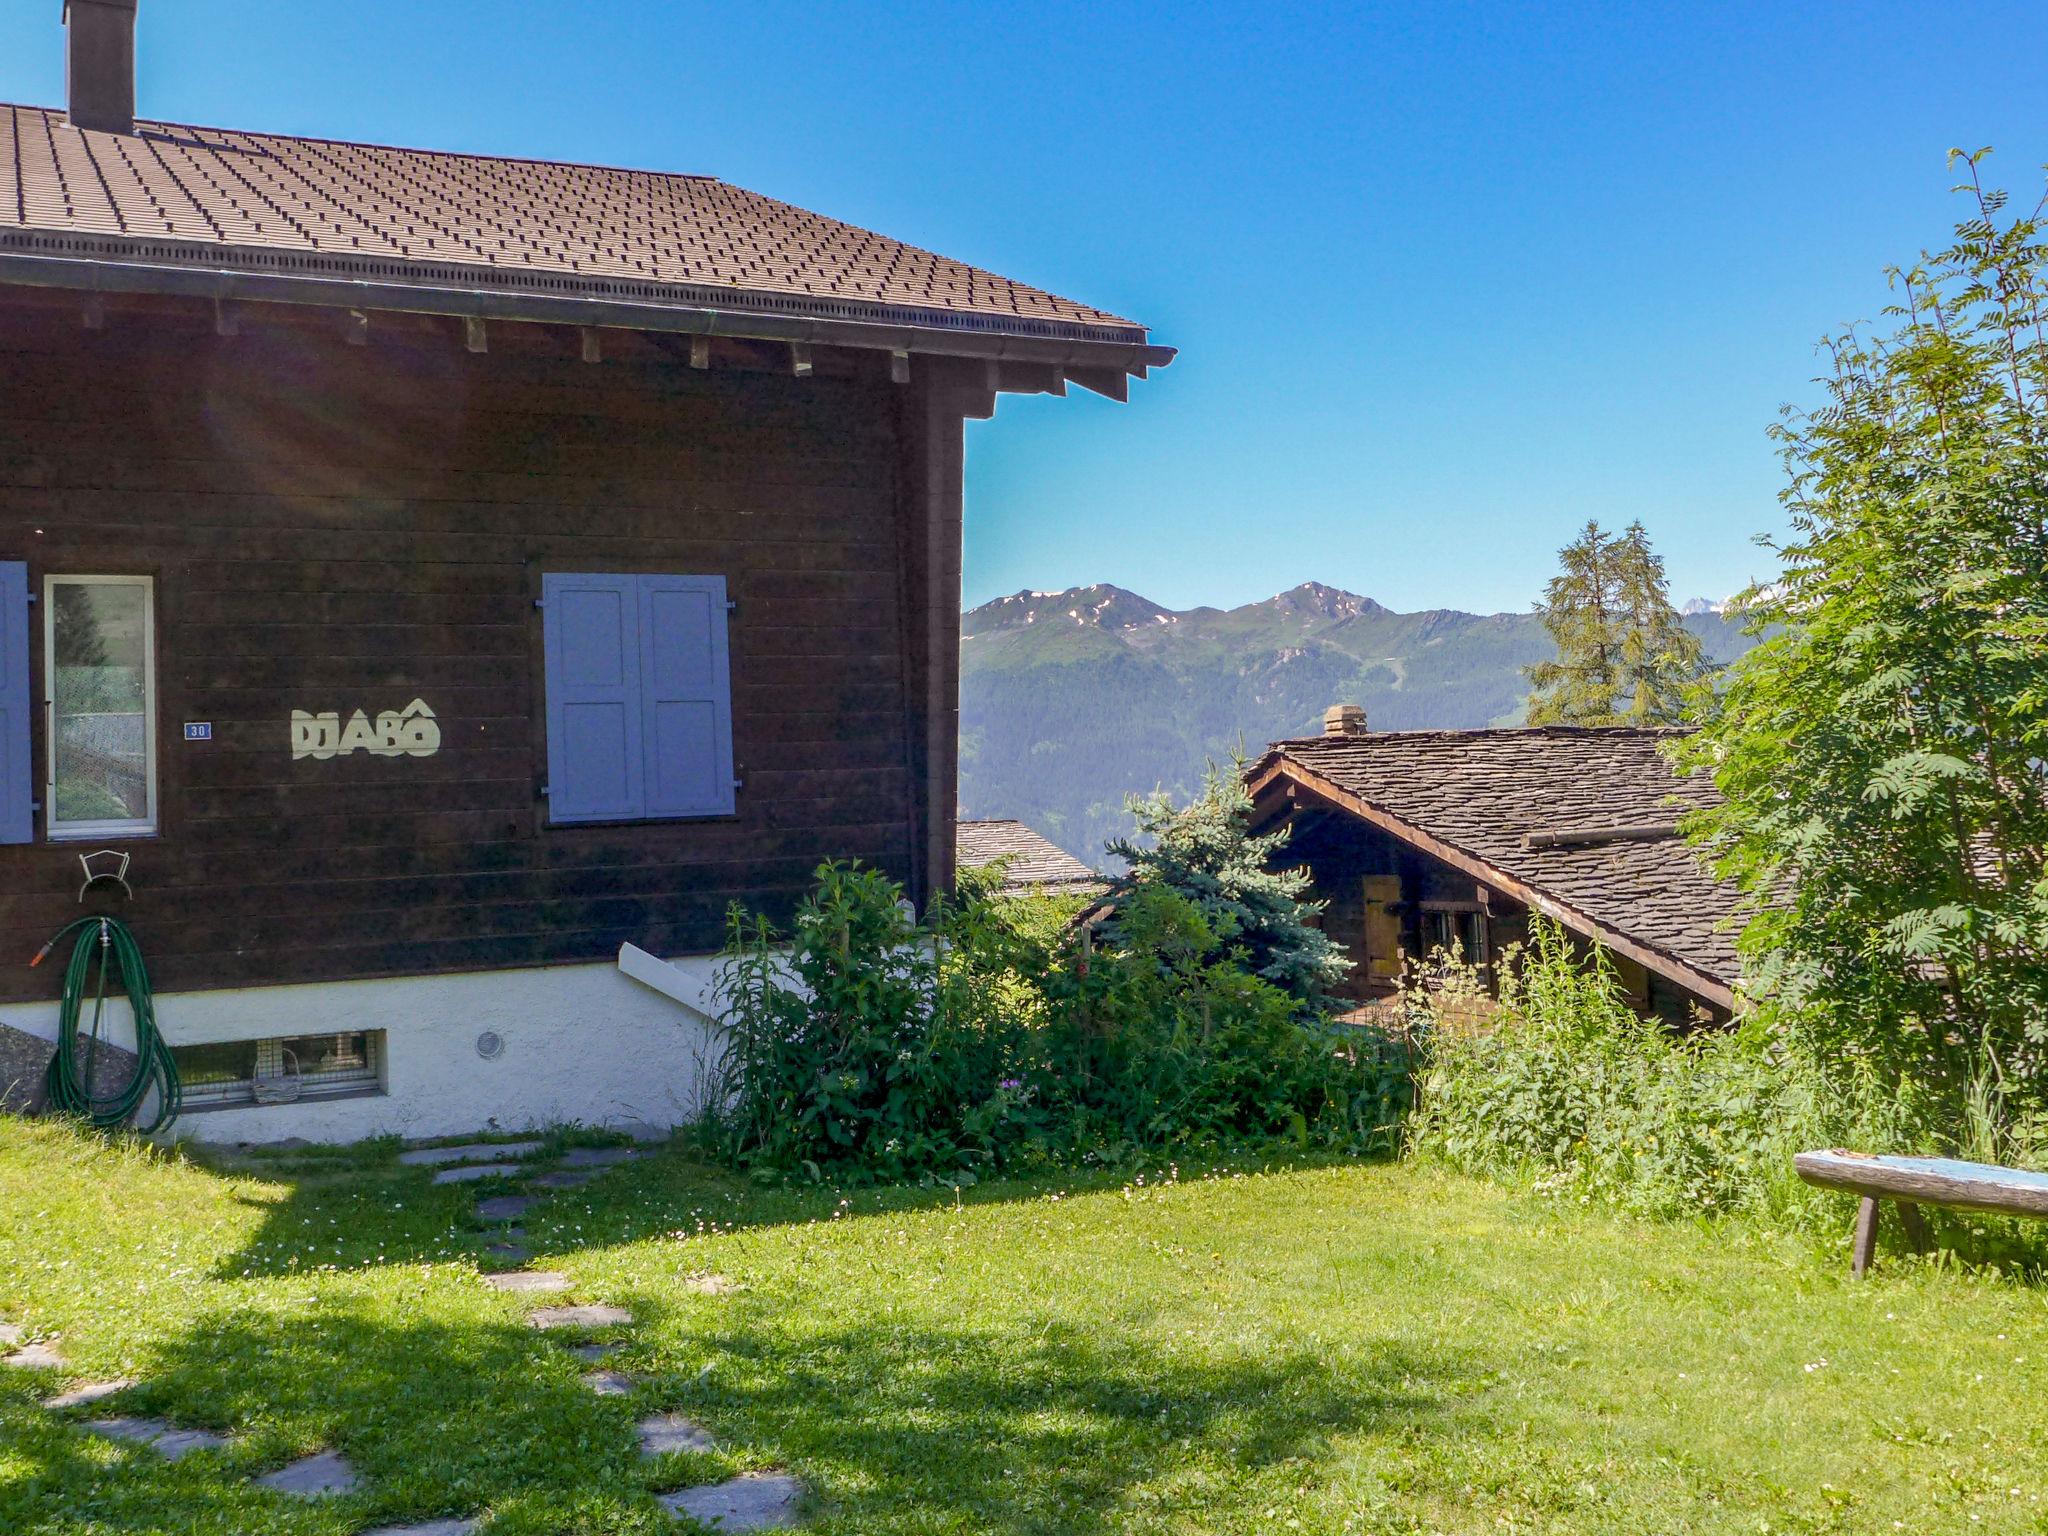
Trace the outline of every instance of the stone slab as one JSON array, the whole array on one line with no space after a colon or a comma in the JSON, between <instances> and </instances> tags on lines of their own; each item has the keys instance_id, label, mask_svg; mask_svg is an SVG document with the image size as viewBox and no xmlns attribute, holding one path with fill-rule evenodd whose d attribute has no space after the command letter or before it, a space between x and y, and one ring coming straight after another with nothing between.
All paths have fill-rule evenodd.
<instances>
[{"instance_id":1,"label":"stone slab","mask_svg":"<svg viewBox=\"0 0 2048 1536\"><path fill-rule=\"evenodd\" d=\"M682 1290L708 1296L723 1296L743 1289L738 1283L723 1275L709 1272L701 1272L684 1277L680 1283Z\"/></svg>"},{"instance_id":2,"label":"stone slab","mask_svg":"<svg viewBox=\"0 0 2048 1536\"><path fill-rule=\"evenodd\" d=\"M149 1447L168 1460L175 1461L197 1451L219 1448L226 1443L224 1438L207 1431L177 1428L161 1420L130 1417L118 1417L87 1422L82 1426L93 1434Z\"/></svg>"},{"instance_id":3,"label":"stone slab","mask_svg":"<svg viewBox=\"0 0 2048 1536\"><path fill-rule=\"evenodd\" d=\"M470 1182L495 1177L516 1177L523 1171L520 1164L511 1162L466 1165L443 1169L432 1176L431 1183L438 1186Z\"/></svg>"},{"instance_id":4,"label":"stone slab","mask_svg":"<svg viewBox=\"0 0 2048 1536\"><path fill-rule=\"evenodd\" d=\"M8 1323L0 1323L0 1345L18 1345L24 1336L25 1330L21 1325Z\"/></svg>"},{"instance_id":5,"label":"stone slab","mask_svg":"<svg viewBox=\"0 0 2048 1536\"><path fill-rule=\"evenodd\" d=\"M629 1396L637 1386L635 1378L624 1373L607 1370L598 1370L584 1374L580 1379L582 1385L595 1394L601 1396Z\"/></svg>"},{"instance_id":6,"label":"stone slab","mask_svg":"<svg viewBox=\"0 0 2048 1536\"><path fill-rule=\"evenodd\" d=\"M415 1525L381 1527L362 1533L362 1536L469 1536L477 1530L480 1522L477 1517L458 1519L443 1519Z\"/></svg>"},{"instance_id":7,"label":"stone slab","mask_svg":"<svg viewBox=\"0 0 2048 1536\"><path fill-rule=\"evenodd\" d=\"M516 1293L552 1293L568 1290L572 1284L570 1277L559 1272L547 1271L515 1270L482 1276L483 1282L496 1291Z\"/></svg>"},{"instance_id":8,"label":"stone slab","mask_svg":"<svg viewBox=\"0 0 2048 1536\"><path fill-rule=\"evenodd\" d=\"M569 1328L591 1328L629 1325L634 1321L627 1309L603 1304L587 1304L537 1309L529 1314L527 1320L530 1326L540 1329Z\"/></svg>"},{"instance_id":9,"label":"stone slab","mask_svg":"<svg viewBox=\"0 0 2048 1536\"><path fill-rule=\"evenodd\" d=\"M361 1480L350 1463L340 1453L330 1451L303 1458L256 1479L258 1484L278 1492L309 1498L353 1492L361 1486Z\"/></svg>"},{"instance_id":10,"label":"stone slab","mask_svg":"<svg viewBox=\"0 0 2048 1536\"><path fill-rule=\"evenodd\" d=\"M528 1157L540 1149L542 1143L536 1140L500 1143L478 1143L415 1149L401 1153L398 1160L401 1165L414 1167L501 1161Z\"/></svg>"},{"instance_id":11,"label":"stone slab","mask_svg":"<svg viewBox=\"0 0 2048 1536\"><path fill-rule=\"evenodd\" d=\"M59 1411L91 1404L126 1390L136 1383L127 1377L108 1380L85 1383L43 1401L42 1405L46 1410Z\"/></svg>"},{"instance_id":12,"label":"stone slab","mask_svg":"<svg viewBox=\"0 0 2048 1536\"><path fill-rule=\"evenodd\" d=\"M597 1176L597 1171L556 1171L537 1176L530 1181L534 1187L552 1190L575 1188L588 1183Z\"/></svg>"},{"instance_id":13,"label":"stone slab","mask_svg":"<svg viewBox=\"0 0 2048 1536\"><path fill-rule=\"evenodd\" d=\"M716 1441L709 1431L685 1416L674 1412L641 1419L636 1426L641 1456L650 1457L676 1452L708 1452L716 1449Z\"/></svg>"},{"instance_id":14,"label":"stone slab","mask_svg":"<svg viewBox=\"0 0 2048 1536\"><path fill-rule=\"evenodd\" d=\"M515 1221L540 1202L536 1197L511 1195L484 1199L477 1203L476 1214L479 1219L491 1223Z\"/></svg>"},{"instance_id":15,"label":"stone slab","mask_svg":"<svg viewBox=\"0 0 2048 1536\"><path fill-rule=\"evenodd\" d=\"M570 1347L570 1352L583 1362L594 1364L601 1362L610 1355L619 1351L623 1346L617 1343L588 1343Z\"/></svg>"},{"instance_id":16,"label":"stone slab","mask_svg":"<svg viewBox=\"0 0 2048 1536\"><path fill-rule=\"evenodd\" d=\"M52 1343L38 1342L25 1345L0 1359L0 1364L19 1369L61 1369L67 1363L60 1352Z\"/></svg>"},{"instance_id":17,"label":"stone slab","mask_svg":"<svg viewBox=\"0 0 2048 1536\"><path fill-rule=\"evenodd\" d=\"M692 1518L714 1530L729 1533L792 1527L799 1523L798 1511L805 1491L801 1482L788 1474L747 1474L720 1484L689 1489L659 1497L659 1502L672 1513Z\"/></svg>"},{"instance_id":18,"label":"stone slab","mask_svg":"<svg viewBox=\"0 0 2048 1536\"><path fill-rule=\"evenodd\" d=\"M564 1153L560 1160L565 1168L600 1169L643 1157L645 1153L636 1149L626 1148L575 1148Z\"/></svg>"}]
</instances>

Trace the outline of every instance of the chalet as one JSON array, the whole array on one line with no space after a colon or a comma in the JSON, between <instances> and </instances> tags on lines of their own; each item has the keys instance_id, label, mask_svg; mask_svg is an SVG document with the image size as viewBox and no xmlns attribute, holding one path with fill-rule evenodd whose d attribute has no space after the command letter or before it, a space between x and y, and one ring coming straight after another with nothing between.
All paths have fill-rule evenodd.
<instances>
[{"instance_id":1,"label":"chalet","mask_svg":"<svg viewBox=\"0 0 2048 1536\"><path fill-rule=\"evenodd\" d=\"M1098 873L1021 822L1007 819L962 820L957 824L957 864L962 868L984 868L1001 862L1001 895L1095 895L1106 889L1108 882Z\"/></svg>"},{"instance_id":2,"label":"chalet","mask_svg":"<svg viewBox=\"0 0 2048 1536\"><path fill-rule=\"evenodd\" d=\"M139 938L187 1090L180 1133L212 1139L338 1138L570 1120L668 1125L691 1114L712 1022L621 972L622 945L704 979L732 902L785 915L825 857L862 858L926 901L954 875L963 430L1007 392L1110 395L1173 357L1136 323L707 177L424 151L140 120L135 115L134 0L68 0L68 108L0 105L0 954L0 1066L48 1058L60 967L25 962L79 912L116 912ZM126 855L125 880L83 886L82 853Z\"/></svg>"},{"instance_id":3,"label":"chalet","mask_svg":"<svg viewBox=\"0 0 2048 1536\"><path fill-rule=\"evenodd\" d=\"M1673 1022L1728 1019L1737 1005L1741 973L1731 920L1737 893L1704 869L1676 826L1683 811L1712 802L1711 784L1677 774L1664 752L1676 731L1550 727L1462 731L1369 732L1356 705L1329 710L1322 737L1276 742L1246 773L1257 829L1291 828L1283 857L1308 868L1326 905L1324 927L1357 961L1346 987L1362 1006L1395 993L1406 968L1454 945L1494 984L1502 952L1527 936L1529 912L1542 912L1580 940L1604 948L1638 1011Z\"/></svg>"}]
</instances>

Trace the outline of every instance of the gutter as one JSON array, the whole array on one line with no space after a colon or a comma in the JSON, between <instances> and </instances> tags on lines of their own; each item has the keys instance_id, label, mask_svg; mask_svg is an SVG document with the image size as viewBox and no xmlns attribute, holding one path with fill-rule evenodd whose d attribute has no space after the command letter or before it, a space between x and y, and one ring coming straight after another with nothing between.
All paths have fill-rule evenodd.
<instances>
[{"instance_id":1,"label":"gutter","mask_svg":"<svg viewBox=\"0 0 2048 1536\"><path fill-rule=\"evenodd\" d=\"M445 283L407 278L401 262L364 260L362 275L348 275L353 263L290 252L245 252L254 261L319 270L252 271L220 264L222 250L151 241L143 248L91 237L11 231L0 235L0 282L36 287L270 303L793 342L1122 372L1139 377L1174 360L1176 349L1148 343L1144 328L1085 325L801 296L538 273L520 275L523 281L554 280L569 288L602 284L618 296L535 292L529 287L496 288L475 285L475 274L447 267Z\"/></svg>"}]
</instances>

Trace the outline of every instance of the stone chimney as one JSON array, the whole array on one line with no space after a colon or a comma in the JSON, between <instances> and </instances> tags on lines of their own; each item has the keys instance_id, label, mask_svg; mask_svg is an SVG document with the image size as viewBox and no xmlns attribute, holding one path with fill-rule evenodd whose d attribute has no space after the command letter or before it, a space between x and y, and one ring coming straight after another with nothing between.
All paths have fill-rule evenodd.
<instances>
[{"instance_id":1,"label":"stone chimney","mask_svg":"<svg viewBox=\"0 0 2048 1536\"><path fill-rule=\"evenodd\" d=\"M135 109L135 33L137 0L65 0L63 16L67 32L67 94L68 120L73 127L127 134L133 132Z\"/></svg>"},{"instance_id":2,"label":"stone chimney","mask_svg":"<svg viewBox=\"0 0 2048 1536\"><path fill-rule=\"evenodd\" d=\"M1335 737L1362 736L1368 733L1367 715L1363 707L1356 704L1338 704L1327 709L1323 718L1324 735Z\"/></svg>"}]
</instances>

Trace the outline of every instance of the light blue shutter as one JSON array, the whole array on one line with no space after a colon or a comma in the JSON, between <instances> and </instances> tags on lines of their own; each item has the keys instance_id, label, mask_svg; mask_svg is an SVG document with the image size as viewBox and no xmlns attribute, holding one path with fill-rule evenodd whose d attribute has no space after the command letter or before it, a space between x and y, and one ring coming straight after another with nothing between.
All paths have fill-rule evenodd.
<instances>
[{"instance_id":1,"label":"light blue shutter","mask_svg":"<svg viewBox=\"0 0 2048 1536\"><path fill-rule=\"evenodd\" d=\"M635 819L645 814L646 794L638 579L632 576L547 574L542 578L550 820L554 822Z\"/></svg>"},{"instance_id":2,"label":"light blue shutter","mask_svg":"<svg viewBox=\"0 0 2048 1536\"><path fill-rule=\"evenodd\" d=\"M714 576L645 576L639 579L639 601L647 816L669 818L731 814L735 807L725 578Z\"/></svg>"},{"instance_id":3,"label":"light blue shutter","mask_svg":"<svg viewBox=\"0 0 2048 1536\"><path fill-rule=\"evenodd\" d=\"M0 844L31 843L34 831L31 759L31 678L29 652L29 608L26 563L0 560Z\"/></svg>"}]
</instances>

